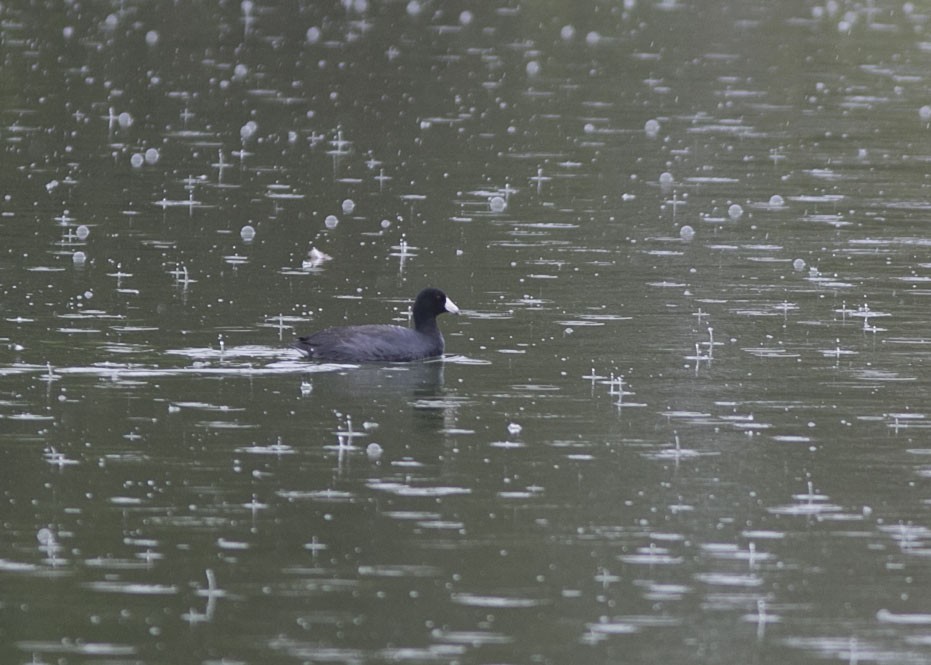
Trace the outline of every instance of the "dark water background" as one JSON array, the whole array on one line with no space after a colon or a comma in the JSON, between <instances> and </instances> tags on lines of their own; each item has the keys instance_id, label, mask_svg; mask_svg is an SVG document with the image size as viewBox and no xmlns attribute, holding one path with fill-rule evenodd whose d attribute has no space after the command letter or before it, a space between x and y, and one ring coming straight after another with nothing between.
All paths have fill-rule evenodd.
<instances>
[{"instance_id":1,"label":"dark water background","mask_svg":"<svg viewBox=\"0 0 931 665\"><path fill-rule=\"evenodd\" d=\"M931 16L920 2L390 2L127 2L0 3L0 661L14 663L772 663L931 662L931 457L929 399ZM408 302L427 283L444 288L464 314L442 319L449 355L443 362L358 368L304 363L286 348L296 333L347 322L407 322Z\"/></svg>"}]
</instances>

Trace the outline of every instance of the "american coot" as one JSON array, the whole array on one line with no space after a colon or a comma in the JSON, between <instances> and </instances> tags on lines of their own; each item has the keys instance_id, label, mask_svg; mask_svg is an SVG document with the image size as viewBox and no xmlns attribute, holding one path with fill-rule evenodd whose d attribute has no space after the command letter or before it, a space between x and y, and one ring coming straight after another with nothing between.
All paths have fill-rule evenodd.
<instances>
[{"instance_id":1,"label":"american coot","mask_svg":"<svg viewBox=\"0 0 931 665\"><path fill-rule=\"evenodd\" d=\"M443 355L445 344L435 317L445 312L458 314L459 309L440 289L426 288L419 293L413 305L414 329L393 325L382 325L378 324L328 328L299 339L291 345L305 354L309 358L337 362L405 362Z\"/></svg>"}]
</instances>

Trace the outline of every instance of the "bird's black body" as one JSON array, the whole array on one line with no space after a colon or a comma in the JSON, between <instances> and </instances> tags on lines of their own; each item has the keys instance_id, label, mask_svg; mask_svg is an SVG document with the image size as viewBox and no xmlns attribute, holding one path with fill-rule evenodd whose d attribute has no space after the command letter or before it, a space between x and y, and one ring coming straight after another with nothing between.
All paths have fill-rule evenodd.
<instances>
[{"instance_id":1,"label":"bird's black body","mask_svg":"<svg viewBox=\"0 0 931 665\"><path fill-rule=\"evenodd\" d=\"M418 294L413 307L414 328L392 325L374 324L327 328L307 336L301 337L291 345L303 352L309 359L351 363L378 362L406 362L441 356L445 348L445 342L437 324L436 317L445 312L458 313L458 308L440 289L426 288Z\"/></svg>"}]
</instances>

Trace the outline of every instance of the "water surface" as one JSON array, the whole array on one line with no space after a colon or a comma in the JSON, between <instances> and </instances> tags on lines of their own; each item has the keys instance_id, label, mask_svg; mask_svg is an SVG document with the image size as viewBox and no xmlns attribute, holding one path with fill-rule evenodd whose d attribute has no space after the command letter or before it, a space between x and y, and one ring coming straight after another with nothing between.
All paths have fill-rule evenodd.
<instances>
[{"instance_id":1,"label":"water surface","mask_svg":"<svg viewBox=\"0 0 931 665\"><path fill-rule=\"evenodd\" d=\"M0 146L0 311L0 451L5 481L0 492L0 647L4 663L281 663L926 662L931 660L927 300L928 296L929 18L919 4L625 2L572 5L497 2L439 4L413 2L227 3L212 7L130 2L0 9L3 51ZM294 335L334 324L407 322L410 299L427 283L444 288L464 314L442 317L448 357L419 364L357 367L306 363L286 347Z\"/></svg>"}]
</instances>

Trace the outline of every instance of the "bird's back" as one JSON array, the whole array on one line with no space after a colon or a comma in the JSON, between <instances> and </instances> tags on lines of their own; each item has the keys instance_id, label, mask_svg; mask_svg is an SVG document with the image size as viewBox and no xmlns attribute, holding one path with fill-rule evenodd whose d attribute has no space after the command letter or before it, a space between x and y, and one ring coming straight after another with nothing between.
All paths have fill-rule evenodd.
<instances>
[{"instance_id":1,"label":"bird's back","mask_svg":"<svg viewBox=\"0 0 931 665\"><path fill-rule=\"evenodd\" d=\"M306 354L309 358L337 362L403 362L442 355L444 348L444 340L437 330L435 335L427 334L411 329L393 325L383 325L378 324L328 328L298 339L293 346Z\"/></svg>"}]
</instances>

